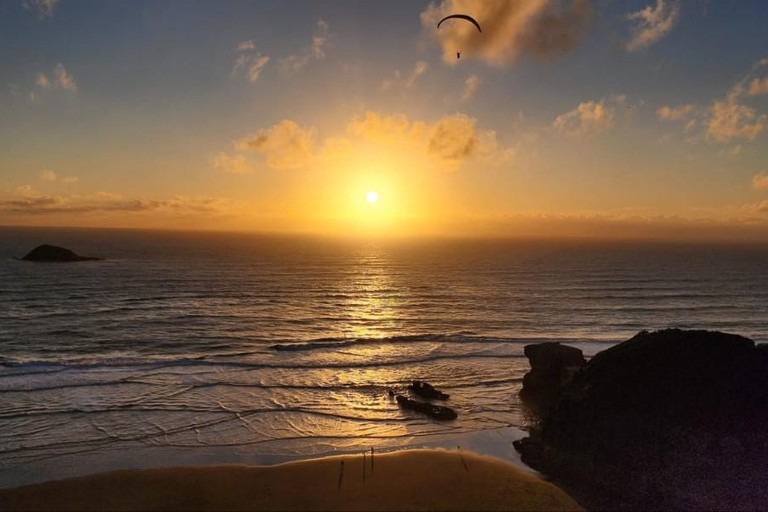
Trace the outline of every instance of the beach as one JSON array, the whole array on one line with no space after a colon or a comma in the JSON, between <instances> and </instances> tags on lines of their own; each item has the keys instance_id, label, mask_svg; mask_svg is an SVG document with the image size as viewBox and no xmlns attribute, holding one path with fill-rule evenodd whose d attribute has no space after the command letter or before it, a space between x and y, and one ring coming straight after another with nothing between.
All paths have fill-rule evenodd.
<instances>
[{"instance_id":1,"label":"beach","mask_svg":"<svg viewBox=\"0 0 768 512\"><path fill-rule=\"evenodd\" d=\"M386 454L346 455L268 466L218 465L117 471L4 490L0 491L0 505L3 510L550 510L581 510L577 503L558 487L496 458L455 450L408 450Z\"/></svg>"}]
</instances>

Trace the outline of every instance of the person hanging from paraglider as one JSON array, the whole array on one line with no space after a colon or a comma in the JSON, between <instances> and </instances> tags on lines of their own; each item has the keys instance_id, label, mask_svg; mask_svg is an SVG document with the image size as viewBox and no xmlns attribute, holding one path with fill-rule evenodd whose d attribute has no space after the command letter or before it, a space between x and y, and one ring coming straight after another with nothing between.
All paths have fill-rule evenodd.
<instances>
[{"instance_id":1,"label":"person hanging from paraglider","mask_svg":"<svg viewBox=\"0 0 768 512\"><path fill-rule=\"evenodd\" d=\"M445 17L438 22L437 27L439 29L442 23L450 19L460 19L465 20L473 24L481 34L482 33L482 29L479 23L472 17L468 15L462 14L453 14ZM457 60L460 59L461 53L460 51L457 51Z\"/></svg>"}]
</instances>

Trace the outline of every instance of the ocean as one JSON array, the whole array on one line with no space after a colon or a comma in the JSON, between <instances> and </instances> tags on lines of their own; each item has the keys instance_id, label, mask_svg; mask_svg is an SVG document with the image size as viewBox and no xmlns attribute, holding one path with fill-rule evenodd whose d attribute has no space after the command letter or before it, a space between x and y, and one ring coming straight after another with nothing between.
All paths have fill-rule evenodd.
<instances>
[{"instance_id":1,"label":"ocean","mask_svg":"<svg viewBox=\"0 0 768 512\"><path fill-rule=\"evenodd\" d=\"M110 469L222 462L271 463L296 458L424 445L454 446L461 439L469 449L493 437L497 456L515 458L510 440L522 435L529 419L517 395L529 365L522 349L528 343L559 341L581 348L589 356L646 329L672 327L722 330L768 343L768 247L755 245L529 240L371 240L292 236L119 230L0 228L0 487L5 487ZM403 390L412 379L427 380L452 396L447 403L460 414L455 422L437 422L401 409L388 397L388 389ZM81 254L106 257L106 261L60 264L31 263L14 260L41 243L61 245Z\"/></svg>"}]
</instances>

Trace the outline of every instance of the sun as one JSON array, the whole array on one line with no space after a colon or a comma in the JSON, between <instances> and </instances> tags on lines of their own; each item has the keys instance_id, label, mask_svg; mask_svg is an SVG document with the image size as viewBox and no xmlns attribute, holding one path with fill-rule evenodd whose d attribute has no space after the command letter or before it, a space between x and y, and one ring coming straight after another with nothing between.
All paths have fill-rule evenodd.
<instances>
[{"instance_id":1,"label":"sun","mask_svg":"<svg viewBox=\"0 0 768 512\"><path fill-rule=\"evenodd\" d=\"M366 201L371 204L376 203L379 201L379 196L378 192L374 191L370 191L366 193Z\"/></svg>"}]
</instances>

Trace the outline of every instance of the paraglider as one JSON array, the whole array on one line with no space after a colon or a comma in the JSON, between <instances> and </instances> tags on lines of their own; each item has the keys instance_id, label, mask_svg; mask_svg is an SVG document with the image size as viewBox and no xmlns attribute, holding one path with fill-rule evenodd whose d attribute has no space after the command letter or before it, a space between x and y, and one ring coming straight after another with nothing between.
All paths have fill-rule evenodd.
<instances>
[{"instance_id":1,"label":"paraglider","mask_svg":"<svg viewBox=\"0 0 768 512\"><path fill-rule=\"evenodd\" d=\"M482 33L482 29L479 23L472 17L468 15L462 14L453 14L445 17L438 22L437 27L439 29L442 23L449 19L460 19L465 20L473 24L481 34ZM460 57L460 52L457 52L457 59L461 58Z\"/></svg>"}]
</instances>

